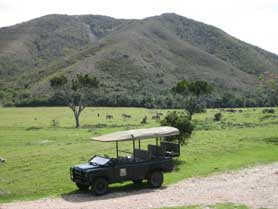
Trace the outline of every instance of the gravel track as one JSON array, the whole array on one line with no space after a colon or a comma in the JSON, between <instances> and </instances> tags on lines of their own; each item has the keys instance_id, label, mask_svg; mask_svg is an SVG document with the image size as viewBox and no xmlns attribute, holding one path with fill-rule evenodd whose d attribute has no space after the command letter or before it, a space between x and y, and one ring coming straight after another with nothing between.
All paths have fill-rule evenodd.
<instances>
[{"instance_id":1,"label":"gravel track","mask_svg":"<svg viewBox=\"0 0 278 209\"><path fill-rule=\"evenodd\" d=\"M73 194L65 195L60 198L48 198L31 201L23 201L8 203L0 205L0 209L95 209L105 209L109 208L113 209L136 208L156 208L169 206L188 205L208 205L227 202L243 204L255 209L262 208L278 209L278 163L267 165L262 165L237 171L219 174L215 174L207 177L190 178L160 189L141 189L136 191L132 191L123 189L119 191L112 192L104 196L98 197L93 196L86 193Z\"/></svg>"}]
</instances>

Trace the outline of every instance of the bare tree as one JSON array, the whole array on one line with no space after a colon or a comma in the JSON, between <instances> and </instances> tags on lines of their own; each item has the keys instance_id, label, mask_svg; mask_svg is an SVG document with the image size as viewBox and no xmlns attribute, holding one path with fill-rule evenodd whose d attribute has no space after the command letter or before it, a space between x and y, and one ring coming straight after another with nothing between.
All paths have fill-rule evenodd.
<instances>
[{"instance_id":1,"label":"bare tree","mask_svg":"<svg viewBox=\"0 0 278 209\"><path fill-rule=\"evenodd\" d=\"M54 90L56 95L62 99L68 106L73 112L75 119L76 128L80 127L79 117L82 111L86 108L88 100L89 92L93 89L98 87L98 82L96 78L97 77L92 77L87 74L83 75L81 74L77 74L75 78L69 81L64 75L57 76L53 77L50 81L50 85Z\"/></svg>"}]
</instances>

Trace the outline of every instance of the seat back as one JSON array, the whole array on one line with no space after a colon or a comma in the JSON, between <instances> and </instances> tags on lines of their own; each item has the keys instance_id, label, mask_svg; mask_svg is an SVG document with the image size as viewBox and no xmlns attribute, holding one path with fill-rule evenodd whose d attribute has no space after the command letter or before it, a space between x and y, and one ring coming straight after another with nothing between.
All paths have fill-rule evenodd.
<instances>
[{"instance_id":1,"label":"seat back","mask_svg":"<svg viewBox=\"0 0 278 209\"><path fill-rule=\"evenodd\" d=\"M152 158L163 157L165 156L165 152L163 148L163 147L150 144L149 143L148 148L149 156Z\"/></svg>"},{"instance_id":2,"label":"seat back","mask_svg":"<svg viewBox=\"0 0 278 209\"><path fill-rule=\"evenodd\" d=\"M134 153L135 158L144 159L142 160L146 160L150 157L147 156L149 156L147 151L145 150L136 149L135 148Z\"/></svg>"},{"instance_id":3,"label":"seat back","mask_svg":"<svg viewBox=\"0 0 278 209\"><path fill-rule=\"evenodd\" d=\"M175 157L180 156L180 144L166 141L163 141L159 144L161 144L161 148L162 146L166 153L168 153L170 156Z\"/></svg>"}]
</instances>

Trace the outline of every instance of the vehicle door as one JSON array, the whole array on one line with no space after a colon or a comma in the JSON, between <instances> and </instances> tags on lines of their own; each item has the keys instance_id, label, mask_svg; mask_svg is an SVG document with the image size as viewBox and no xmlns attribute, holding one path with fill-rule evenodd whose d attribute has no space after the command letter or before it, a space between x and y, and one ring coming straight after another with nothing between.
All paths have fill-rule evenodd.
<instances>
[{"instance_id":1,"label":"vehicle door","mask_svg":"<svg viewBox=\"0 0 278 209\"><path fill-rule=\"evenodd\" d=\"M123 161L119 160L119 161L115 163L114 168L114 178L116 182L124 181L129 180L131 175L132 175L132 170L130 166L130 163L126 161Z\"/></svg>"}]
</instances>

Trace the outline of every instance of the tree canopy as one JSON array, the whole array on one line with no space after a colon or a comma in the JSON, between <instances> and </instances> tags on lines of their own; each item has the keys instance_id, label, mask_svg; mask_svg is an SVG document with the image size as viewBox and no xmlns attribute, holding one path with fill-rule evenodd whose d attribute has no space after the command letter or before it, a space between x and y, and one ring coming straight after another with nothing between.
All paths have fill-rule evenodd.
<instances>
[{"instance_id":1,"label":"tree canopy","mask_svg":"<svg viewBox=\"0 0 278 209\"><path fill-rule=\"evenodd\" d=\"M191 121L191 120L188 115L187 115L183 112L178 112L175 111L168 113L165 117L161 122L161 125L164 126L171 126L179 129L180 133L180 135L172 137L172 138L177 139L178 139L180 143L185 144L186 144L188 139L191 135L192 131L194 130L194 126Z\"/></svg>"},{"instance_id":2,"label":"tree canopy","mask_svg":"<svg viewBox=\"0 0 278 209\"><path fill-rule=\"evenodd\" d=\"M204 97L212 93L213 89L212 85L209 84L205 81L194 81L190 82L186 80L183 80L179 82L171 89L174 94L178 94L182 95L185 101L184 102L184 107L188 113L190 118L194 113L198 112L201 112L205 107L206 106L205 102L206 102Z\"/></svg>"},{"instance_id":3,"label":"tree canopy","mask_svg":"<svg viewBox=\"0 0 278 209\"><path fill-rule=\"evenodd\" d=\"M77 74L76 77L69 80L68 79L65 75L61 75L53 77L50 81L50 85L58 96L60 98L68 105L73 112L74 114L77 129L80 125L79 121L79 117L81 113L85 108L86 107L88 102L88 98L90 94L89 90L93 89L94 88L98 88L99 83L96 77L90 76L87 74L83 75L81 74Z\"/></svg>"}]
</instances>

